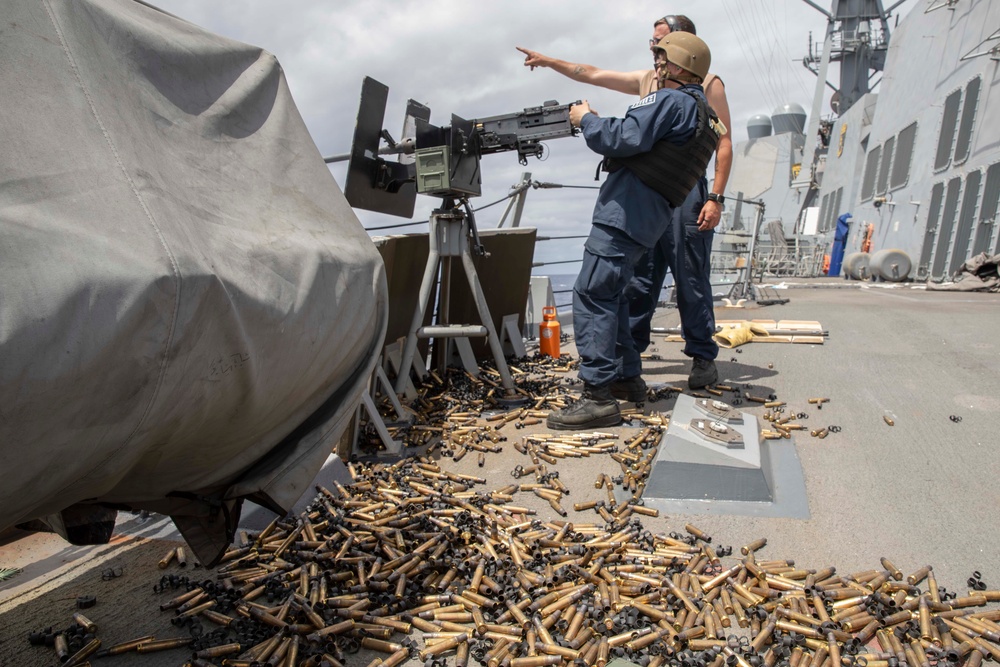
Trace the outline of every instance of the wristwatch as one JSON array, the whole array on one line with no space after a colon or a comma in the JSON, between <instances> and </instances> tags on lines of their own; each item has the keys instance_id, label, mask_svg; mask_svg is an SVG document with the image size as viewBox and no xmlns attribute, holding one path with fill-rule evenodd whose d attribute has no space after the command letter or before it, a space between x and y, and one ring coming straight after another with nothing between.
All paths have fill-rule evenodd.
<instances>
[{"instance_id":1,"label":"wristwatch","mask_svg":"<svg viewBox=\"0 0 1000 667\"><path fill-rule=\"evenodd\" d=\"M724 208L725 202L725 198L723 195L715 193L710 193L707 195L707 199L716 202L720 207Z\"/></svg>"}]
</instances>

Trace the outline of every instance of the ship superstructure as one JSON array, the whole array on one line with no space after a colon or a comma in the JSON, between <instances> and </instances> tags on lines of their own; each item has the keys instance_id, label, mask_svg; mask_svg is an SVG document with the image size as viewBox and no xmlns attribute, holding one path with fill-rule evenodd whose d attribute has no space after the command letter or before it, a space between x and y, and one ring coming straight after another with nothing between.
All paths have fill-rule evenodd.
<instances>
[{"instance_id":1,"label":"ship superstructure","mask_svg":"<svg viewBox=\"0 0 1000 667\"><path fill-rule=\"evenodd\" d=\"M788 243L828 253L839 216L851 214L847 253L891 251L892 267L874 257L869 271L867 255L845 269L854 277L880 277L890 280L943 280L953 275L968 258L983 252L994 254L999 251L995 220L1000 189L1000 131L990 121L990 111L1000 103L1000 88L995 86L1000 58L1000 5L983 0L928 0L912 10L889 34L890 13L899 3L884 9L879 1L833 2L821 57L810 55L805 61L820 77L807 126L796 105L786 105L770 117L753 117L748 128L750 139L736 147L734 165L727 196L764 201L767 221L778 220ZM821 117L827 69L832 61L840 64L840 80L831 101L833 116ZM727 213L726 226L730 231L747 227L753 213L738 204ZM720 234L722 242L737 240Z\"/></svg>"}]
</instances>

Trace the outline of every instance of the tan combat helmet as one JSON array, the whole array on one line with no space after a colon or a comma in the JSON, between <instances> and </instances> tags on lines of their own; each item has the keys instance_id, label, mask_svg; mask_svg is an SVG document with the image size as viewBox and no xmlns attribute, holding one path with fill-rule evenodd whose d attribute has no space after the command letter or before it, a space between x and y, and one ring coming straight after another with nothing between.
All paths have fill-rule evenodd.
<instances>
[{"instance_id":1,"label":"tan combat helmet","mask_svg":"<svg viewBox=\"0 0 1000 667\"><path fill-rule=\"evenodd\" d=\"M708 74L711 62L711 54L708 46L702 39L693 34L684 32L672 32L660 40L655 48L664 50L668 61L693 74L704 80Z\"/></svg>"}]
</instances>

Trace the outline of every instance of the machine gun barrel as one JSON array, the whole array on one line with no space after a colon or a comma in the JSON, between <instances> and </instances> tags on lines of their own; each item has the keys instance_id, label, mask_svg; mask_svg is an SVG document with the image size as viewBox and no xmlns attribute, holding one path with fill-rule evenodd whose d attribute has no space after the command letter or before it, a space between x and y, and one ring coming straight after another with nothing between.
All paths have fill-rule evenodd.
<instances>
[{"instance_id":1,"label":"machine gun barrel","mask_svg":"<svg viewBox=\"0 0 1000 667\"><path fill-rule=\"evenodd\" d=\"M413 138L407 138L399 142L389 145L379 147L376 155L411 155L415 149L415 143ZM338 162L347 161L351 158L351 152L324 157L324 162L329 164Z\"/></svg>"},{"instance_id":2,"label":"machine gun barrel","mask_svg":"<svg viewBox=\"0 0 1000 667\"><path fill-rule=\"evenodd\" d=\"M554 101L549 101L540 106L526 108L521 111L474 120L474 126L479 134L482 155L517 150L520 163L526 163L527 156L541 157L543 149L541 142L550 139L579 135L580 130L571 125L569 117L569 108L581 101L561 105Z\"/></svg>"}]
</instances>

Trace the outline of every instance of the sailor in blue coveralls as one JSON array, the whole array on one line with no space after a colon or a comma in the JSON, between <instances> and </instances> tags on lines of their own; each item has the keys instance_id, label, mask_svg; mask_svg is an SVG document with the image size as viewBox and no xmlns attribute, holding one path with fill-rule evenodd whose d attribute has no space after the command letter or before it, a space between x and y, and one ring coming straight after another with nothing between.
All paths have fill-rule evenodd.
<instances>
[{"instance_id":1,"label":"sailor in blue coveralls","mask_svg":"<svg viewBox=\"0 0 1000 667\"><path fill-rule=\"evenodd\" d=\"M629 306L625 291L639 258L660 239L671 219L673 208L680 205L704 173L719 137L699 83L708 72L711 54L703 41L693 34L677 32L664 37L657 46L657 70L662 87L630 107L624 118L600 118L585 102L570 109L570 122L581 127L588 147L605 157L610 174L600 190L580 272L574 287L574 331L581 362L579 376L585 384L582 400L549 416L547 426L554 429L586 429L620 424L620 408L610 392L613 381L640 377L641 361L630 331Z\"/></svg>"},{"instance_id":2,"label":"sailor in blue coveralls","mask_svg":"<svg viewBox=\"0 0 1000 667\"><path fill-rule=\"evenodd\" d=\"M677 304L685 341L684 354L693 358L688 382L691 389L699 389L718 381L718 373L714 360L718 354L718 346L713 339L715 327L710 258L714 229L720 222L725 200L724 195L732 163L732 142L730 133L723 132L716 149L714 180L710 191L703 177L682 205L674 208L672 223L658 243L636 266L633 279L626 291L630 304L631 331L638 350L643 353L651 341L651 323L667 270L672 273ZM576 81L644 98L660 86L656 70L614 71L583 63L560 60L523 47L517 47L525 56L524 65L532 69L547 68ZM730 124L729 106L723 81L710 72L701 83L708 102L724 126ZM678 32L697 34L694 23L685 15L673 14L655 19L649 46L654 48L664 36ZM612 395L619 399L635 402L646 400L647 387L640 377L627 379L621 378L612 385Z\"/></svg>"}]
</instances>

